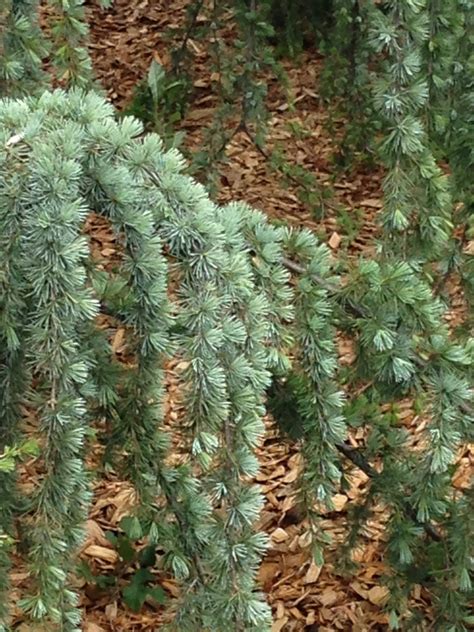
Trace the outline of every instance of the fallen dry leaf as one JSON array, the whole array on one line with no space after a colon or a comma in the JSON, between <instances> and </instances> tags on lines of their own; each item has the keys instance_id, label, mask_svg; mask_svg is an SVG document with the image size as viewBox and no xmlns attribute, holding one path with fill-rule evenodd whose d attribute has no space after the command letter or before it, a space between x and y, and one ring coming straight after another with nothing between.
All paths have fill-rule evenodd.
<instances>
[{"instance_id":1,"label":"fallen dry leaf","mask_svg":"<svg viewBox=\"0 0 474 632\"><path fill-rule=\"evenodd\" d=\"M298 468L294 467L296 468L293 468L283 477L282 482L287 483L291 483L295 481L297 479L298 475Z\"/></svg>"},{"instance_id":2,"label":"fallen dry leaf","mask_svg":"<svg viewBox=\"0 0 474 632\"><path fill-rule=\"evenodd\" d=\"M350 583L350 586L354 592L365 599L367 598L368 592L365 588L363 588L361 584L357 580Z\"/></svg>"},{"instance_id":3,"label":"fallen dry leaf","mask_svg":"<svg viewBox=\"0 0 474 632\"><path fill-rule=\"evenodd\" d=\"M264 561L261 565L258 574L258 579L261 584L269 589L274 582L275 579L280 570L280 564L277 562L266 562Z\"/></svg>"},{"instance_id":4,"label":"fallen dry leaf","mask_svg":"<svg viewBox=\"0 0 474 632\"><path fill-rule=\"evenodd\" d=\"M473 241L469 241L464 248L463 252L466 254L470 255L474 255L474 239Z\"/></svg>"},{"instance_id":5,"label":"fallen dry leaf","mask_svg":"<svg viewBox=\"0 0 474 632\"><path fill-rule=\"evenodd\" d=\"M117 618L118 612L118 605L116 601L111 602L113 603L108 603L105 608L105 614L107 618L109 621L113 621Z\"/></svg>"},{"instance_id":6,"label":"fallen dry leaf","mask_svg":"<svg viewBox=\"0 0 474 632\"><path fill-rule=\"evenodd\" d=\"M116 353L122 352L124 348L125 330L123 327L117 328L117 330L112 340L111 347L113 352Z\"/></svg>"},{"instance_id":7,"label":"fallen dry leaf","mask_svg":"<svg viewBox=\"0 0 474 632\"><path fill-rule=\"evenodd\" d=\"M163 588L167 590L173 597L177 598L180 594L180 590L178 586L175 581L162 580L161 584Z\"/></svg>"},{"instance_id":8,"label":"fallen dry leaf","mask_svg":"<svg viewBox=\"0 0 474 632\"><path fill-rule=\"evenodd\" d=\"M383 208L383 201L382 199L372 198L367 198L369 199L364 199L358 203L361 206L363 206L376 209L380 209Z\"/></svg>"}]
</instances>

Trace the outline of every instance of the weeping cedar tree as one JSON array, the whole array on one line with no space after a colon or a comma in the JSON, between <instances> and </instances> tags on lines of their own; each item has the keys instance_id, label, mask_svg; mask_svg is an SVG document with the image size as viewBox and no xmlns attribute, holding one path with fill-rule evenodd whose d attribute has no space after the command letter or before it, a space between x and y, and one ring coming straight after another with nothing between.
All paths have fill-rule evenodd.
<instances>
[{"instance_id":1,"label":"weeping cedar tree","mask_svg":"<svg viewBox=\"0 0 474 632\"><path fill-rule=\"evenodd\" d=\"M470 1L456 0L441 3L437 0L395 1L362 4L356 0L338 0L334 5L336 18L327 41L323 41L323 52L329 53L324 65L322 86L325 96L343 97L343 106L348 120L342 151L373 145L376 137L382 137L377 153L387 170L384 183L385 203L382 220L385 230L384 245L420 264L431 262L431 273L438 276L437 291L441 291L448 276L454 272L459 273L464 283L467 298L472 300L473 258L466 247L473 234L472 178L473 158L473 49L472 42L474 6ZM335 54L331 46L339 41L340 54Z\"/></svg>"},{"instance_id":2,"label":"weeping cedar tree","mask_svg":"<svg viewBox=\"0 0 474 632\"><path fill-rule=\"evenodd\" d=\"M350 268L344 285L336 278L329 252L310 232L274 227L263 215L239 203L220 208L211 202L204 189L183 174L184 162L176 151L164 151L157 135L144 136L139 123L130 117L116 124L111 107L96 94L54 92L35 99L0 102L0 488L0 622L9 630L9 563L14 541L31 570L21 605L27 617L63 631L80 629L80 615L70 576L74 570L71 552L80 543L91 492L85 462L88 432L95 419L106 419L107 457L134 483L139 501L128 523L130 533L164 549L166 567L182 583L173 628L179 630L264 630L270 627L270 613L254 579L267 539L255 529L263 498L252 481L259 468L255 452L263 434L266 394L272 412L299 442L304 464L297 488L312 536L312 553L320 563L326 537L319 524L319 511L345 483L346 457L373 478L362 504L354 506L344 553L357 545L373 504L381 499L390 511L387 548L390 626L411 626L422 618L409 601L411 586L422 583L431 592L436 629L461 630L472 624L467 608L472 595L473 494L453 489L451 482L458 448L472 439L472 369L474 346L470 338L453 339L444 322L445 305L431 293L429 277L450 255L453 243L450 193L447 179L436 164L427 131L435 127L440 147L448 138L449 158L467 210L473 197L462 174L469 152L469 109L461 105L472 96L472 82L461 71L448 89L455 114L444 128L427 107L441 83L424 81L423 65L437 49L428 45L436 33L423 2L406 1L369 7L359 34L383 61L377 68L373 104L385 128L380 150L386 168L384 225L387 233L376 260L363 260ZM38 36L35 3L7 5L8 29L2 33L1 92L25 95L38 89L42 80L40 60L48 52ZM78 43L84 35L80 3L70 3L62 28L53 29L54 65L70 84L88 82L88 62ZM117 267L105 270L92 258L84 234L85 218L92 212L107 218L122 252ZM400 419L382 413L380 404L414 396L426 419L421 450L413 447ZM337 369L336 326L354 341L357 358L344 390L364 380L367 398L344 399ZM171 357L178 361L183 414L176 429L162 419L164 362ZM101 311L108 314L109 326L125 328L130 362L123 366L114 360L107 330L96 320ZM351 424L367 425L365 455L345 443L345 420ZM186 459L178 466L168 459L173 433L179 429L187 445ZM26 486L12 464L22 455L33 456L34 485ZM470 63L457 40L448 44L451 57ZM428 67L441 68L438 57ZM383 463L379 472L370 461Z\"/></svg>"},{"instance_id":3,"label":"weeping cedar tree","mask_svg":"<svg viewBox=\"0 0 474 632\"><path fill-rule=\"evenodd\" d=\"M318 511L339 489L344 466L338 455L351 453L344 443L343 396L336 379L335 321L346 324L357 342L357 366L382 394L395 398L412 391L424 399L428 422L423 452L409 450L401 425L376 417L371 432L368 457L383 456L383 472L374 478L370 499L381 498L391 507L389 553L392 621L406 613L405 602L412 583L425 582L432 592L440 624L462 629L469 596L472 517L467 496L454 492L449 482L457 447L472 438L471 377L474 344L453 342L442 319L443 308L413 266L386 254L378 261L361 261L342 290L334 274L328 249L309 232L271 226L263 215L241 204L215 207L202 187L183 174L183 161L175 150L164 152L157 135L143 135L139 122L129 117L116 124L111 107L96 94L52 92L36 98L0 102L0 256L1 346L0 367L2 448L23 444L25 434L38 445L33 486L24 486L13 470L0 471L2 506L2 619L8 630L8 542L18 537L31 574L21 605L29 618L47 621L51 629L79 630L78 599L71 587L72 549L79 545L90 496L85 463L88 428L98 415L109 421L108 447L117 465L135 485L140 501L130 521L135 534L163 547L167 567L183 585L174 624L177 630L261 630L270 628L270 610L256 587L255 574L267 540L255 527L263 497L251 481L259 469L255 451L262 436L265 392L271 382L293 384L304 465L298 488L311 527L314 554L319 557L324 536L318 524ZM161 416L164 359L179 358L183 418L180 426L188 445L186 462L174 466L167 458L171 438ZM91 211L105 216L114 230L122 252L119 266L108 271L97 268L83 233L85 219ZM114 362L107 331L97 326L96 316L102 310L126 329L131 362L122 367ZM427 547L424 529L432 521L443 534Z\"/></svg>"},{"instance_id":4,"label":"weeping cedar tree","mask_svg":"<svg viewBox=\"0 0 474 632\"><path fill-rule=\"evenodd\" d=\"M109 105L95 94L53 92L35 100L1 102L1 256L2 347L1 366L2 436L5 444L14 445L22 441L21 407L27 406L35 422L28 432L36 439L41 452L34 464L37 475L33 489L24 490L11 472L2 472L2 531L9 535L18 520L32 579L21 604L28 615L63 630L80 629L76 596L70 588L71 550L79 544L90 495L84 466L86 429L96 408L112 423L111 446L120 445L119 462L137 488L141 502L134 519L135 530L166 549L167 566L184 585L175 624L179 630L266 629L270 624L269 608L255 588L255 573L267 539L253 528L263 501L257 487L249 482L259 469L254 451L263 432L264 395L271 378L270 368L284 372L291 338L284 325L292 319L290 278L279 263L287 241L296 253L315 244L310 235L302 239L267 225L264 217L238 204L220 209L211 203L204 189L182 174L184 163L176 152L163 153L160 141L154 134L141 139L141 125L130 118L117 125ZM173 353L185 366L181 379L189 451L187 463L172 468L165 459L169 441L161 423L162 360ZM334 365L332 344L301 320L301 338L306 328L315 353L320 345L328 346L319 372L314 369L302 350L301 366L311 375L312 387L328 394L316 422L330 429L319 452L334 452L332 438L342 439L343 423L323 418L324 410L337 411L342 399L330 383ZM97 270L82 233L88 211L107 216L124 250L120 268L108 274ZM127 368L113 367L107 336L93 325L101 303L126 327L134 362ZM307 474L322 479L323 498L335 492L336 466L323 478L320 461L308 454ZM319 312L317 301L304 303L303 317L329 334L329 307ZM320 245L309 258L310 269L328 273L328 251ZM7 557L3 555L3 619L7 627ZM174 291L168 299L167 260L172 261Z\"/></svg>"}]
</instances>

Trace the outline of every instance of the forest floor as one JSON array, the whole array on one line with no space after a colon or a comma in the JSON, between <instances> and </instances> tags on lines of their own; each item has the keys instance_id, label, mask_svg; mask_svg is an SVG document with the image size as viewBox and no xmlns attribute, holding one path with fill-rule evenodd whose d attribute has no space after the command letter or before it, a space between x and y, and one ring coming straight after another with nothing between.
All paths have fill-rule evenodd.
<instances>
[{"instance_id":1,"label":"forest floor","mask_svg":"<svg viewBox=\"0 0 474 632\"><path fill-rule=\"evenodd\" d=\"M261 471L257 478L267 500L258 526L269 534L271 545L261 567L259 580L274 611L273 632L310 631L330 632L341 630L358 632L388 629L388 618L382 609L388 592L380 581L386 570L384 563L384 527L388 514L382 505L376 505L361 542L351 558L359 565L352 574L343 574L336 566L341 543L346 535L348 510L352 502L365 493L368 477L356 468L350 471L351 488L333 498L335 510L322 516L321 526L331 537L323 566L319 567L312 561L308 547L308 526L297 510L294 484L300 467L299 446L281 438L269 419L265 438L259 450ZM275 80L270 81L268 104L270 116L268 144L284 143L290 156L316 176L321 187L331 187L332 196L323 218L318 221L300 201L294 190L283 186L279 175L269 169L265 159L243 134L235 136L228 148L228 162L220 168L218 201L242 200L276 218L313 229L339 254L370 256L377 232L376 214L382 206L380 170L361 168L350 173L342 173L333 181L334 134L328 130L328 114L317 92L321 61L315 53L309 53L291 62L284 63L296 107L289 109L284 92ZM135 85L145 77L153 57L165 65L169 62L167 31L183 24L186 0L114 0L110 9L100 9L95 2L87 7L91 18L92 42L91 49L97 77L117 107L122 108L129 102ZM109 472L95 485L93 503L87 525L87 539L80 554L95 573L105 575L116 572L119 558L106 536L107 531L117 532L119 522L133 504L134 496L130 485ZM123 603L118 590L102 589L84 579L77 583L85 613L84 632L143 632L159 630L166 617L165 608L147 602L137 615ZM205 51L201 51L199 42L190 41L202 72L195 77L196 96L181 128L186 132L185 145L190 150L197 148L213 113ZM102 222L92 222L88 230L97 255L107 260L117 252L113 238ZM399 404L399 417L416 441L425 423L414 411L411 400ZM168 371L167 419L171 424L179 415L172 397L177 383L175 367L171 364ZM460 454L457 485L463 486L473 462L473 453ZM429 613L429 596L420 585L411 594L412 605ZM170 577L158 575L158 581L172 601L179 593L178 586ZM351 364L353 354L350 344L340 341L340 363ZM113 347L119 357L122 350L123 330L114 331ZM363 439L364 431L359 429L349 437L355 447ZM300 139L291 131L296 125L307 131ZM452 287L453 304L457 304L456 287Z\"/></svg>"}]
</instances>

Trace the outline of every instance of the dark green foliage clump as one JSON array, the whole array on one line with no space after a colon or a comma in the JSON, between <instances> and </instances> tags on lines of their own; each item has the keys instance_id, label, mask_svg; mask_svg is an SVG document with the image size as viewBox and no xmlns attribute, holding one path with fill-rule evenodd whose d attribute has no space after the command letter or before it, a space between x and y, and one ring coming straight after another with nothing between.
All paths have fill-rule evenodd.
<instances>
[{"instance_id":1,"label":"dark green foliage clump","mask_svg":"<svg viewBox=\"0 0 474 632\"><path fill-rule=\"evenodd\" d=\"M333 21L334 7L334 0L314 0L310 2L303 0L265 0L270 7L269 14L269 21L275 32L274 37L277 49L282 53L294 56L300 53L306 46L314 48L316 44L323 39L325 34Z\"/></svg>"}]
</instances>

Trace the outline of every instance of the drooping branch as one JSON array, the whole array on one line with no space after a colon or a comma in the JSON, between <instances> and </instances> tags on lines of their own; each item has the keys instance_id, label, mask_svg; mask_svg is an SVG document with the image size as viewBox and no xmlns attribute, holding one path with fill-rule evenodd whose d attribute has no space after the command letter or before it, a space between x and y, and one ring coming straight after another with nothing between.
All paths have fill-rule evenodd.
<instances>
[{"instance_id":1,"label":"drooping branch","mask_svg":"<svg viewBox=\"0 0 474 632\"><path fill-rule=\"evenodd\" d=\"M368 476L374 480L379 474L370 464L363 455L360 449L352 447L347 443L336 443L337 450ZM415 523L420 525L425 531L429 537L436 541L441 541L443 538L436 528L430 523L420 522L417 517L415 509L406 503L403 508L405 512ZM306 273L305 267L286 257L281 258L282 265L291 272L301 275ZM311 279L320 286L325 289L333 295L337 294L337 287L328 282L318 275L312 274ZM351 303L348 307L352 313L362 318L367 316L366 310L360 305ZM417 356L416 360L422 368L426 366L426 361ZM468 414L473 414L469 406L463 406Z\"/></svg>"},{"instance_id":2,"label":"drooping branch","mask_svg":"<svg viewBox=\"0 0 474 632\"><path fill-rule=\"evenodd\" d=\"M204 5L204 0L198 0L194 5L191 11L189 22L178 49L174 55L173 66L173 70L175 73L179 72L179 67L185 54L189 40L194 30L200 13Z\"/></svg>"},{"instance_id":3,"label":"drooping branch","mask_svg":"<svg viewBox=\"0 0 474 632\"><path fill-rule=\"evenodd\" d=\"M359 449L352 447L346 442L339 442L335 446L340 453L342 454L374 481L380 475L369 463ZM429 522L419 520L416 509L407 502L403 502L402 507L404 512L412 520L423 528L429 537L435 541L441 541L443 538L437 529ZM281 260L282 265L290 271L299 275L307 274L307 269L302 265L284 256ZM311 280L334 296L338 295L338 288L316 274L310 274ZM368 315L366 309L358 304L350 303L347 307L351 313L360 318L366 318ZM417 355L415 359L416 364L422 369L426 368L428 361ZM461 401L461 406L467 414L472 415L471 407Z\"/></svg>"},{"instance_id":4,"label":"drooping branch","mask_svg":"<svg viewBox=\"0 0 474 632\"><path fill-rule=\"evenodd\" d=\"M335 286L329 283L317 275L311 273L311 279L317 284L328 291L331 295L336 296L338 295L338 288ZM351 302L344 306L350 312L360 318L367 318L368 316L367 310L364 307L357 303L350 301ZM281 262L283 266L289 270L298 274L305 274L307 269L288 258L282 258ZM413 360L419 368L426 368L429 361L422 357L418 354L414 352ZM461 402L460 407L467 414L474 415L474 411L472 407L465 403Z\"/></svg>"}]
</instances>

